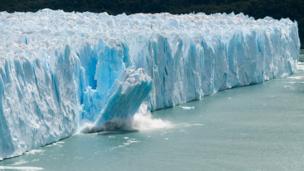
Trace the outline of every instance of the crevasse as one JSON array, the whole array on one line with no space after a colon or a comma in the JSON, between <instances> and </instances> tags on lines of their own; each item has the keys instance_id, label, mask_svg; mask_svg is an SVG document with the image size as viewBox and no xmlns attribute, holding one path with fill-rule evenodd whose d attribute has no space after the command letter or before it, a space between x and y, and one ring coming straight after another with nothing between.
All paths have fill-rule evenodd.
<instances>
[{"instance_id":1,"label":"crevasse","mask_svg":"<svg viewBox=\"0 0 304 171\"><path fill-rule=\"evenodd\" d=\"M86 131L91 132L123 125L127 121L131 121L134 114L143 102L148 105L151 111L172 106L201 98L229 88L260 83L267 80L292 74L295 70L300 46L297 23L287 19L275 20L268 17L257 20L242 14L218 14L208 15L201 13L196 14L172 15L167 13L155 14L141 14L112 16L105 13L98 14L90 13L66 13L62 11L42 10L35 13L0 13L0 158L7 158L22 154L28 150L54 142L72 135L80 128L85 127Z\"/></svg>"}]
</instances>

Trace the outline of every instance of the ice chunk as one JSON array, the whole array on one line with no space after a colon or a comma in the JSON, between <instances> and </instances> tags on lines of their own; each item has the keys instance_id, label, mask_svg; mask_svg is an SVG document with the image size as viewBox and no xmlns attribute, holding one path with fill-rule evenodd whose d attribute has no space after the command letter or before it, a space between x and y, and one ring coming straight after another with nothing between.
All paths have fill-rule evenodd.
<instances>
[{"instance_id":1,"label":"ice chunk","mask_svg":"<svg viewBox=\"0 0 304 171\"><path fill-rule=\"evenodd\" d=\"M114 86L109 96L107 102L102 109L98 114L96 121L92 124L88 124L89 127L84 128L83 132L94 132L102 130L111 130L129 126L131 120L136 111L138 110L144 99L148 96L150 91L152 87L151 80L149 76L147 76L141 68L137 69L130 68L132 69L127 69L122 75L122 77L116 81Z\"/></svg>"}]
</instances>

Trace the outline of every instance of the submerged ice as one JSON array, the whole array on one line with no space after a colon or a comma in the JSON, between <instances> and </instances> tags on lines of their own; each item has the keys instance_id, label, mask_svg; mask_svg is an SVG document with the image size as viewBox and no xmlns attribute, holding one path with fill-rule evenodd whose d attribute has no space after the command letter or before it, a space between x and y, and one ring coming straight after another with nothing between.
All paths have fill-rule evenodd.
<instances>
[{"instance_id":1,"label":"submerged ice","mask_svg":"<svg viewBox=\"0 0 304 171\"><path fill-rule=\"evenodd\" d=\"M70 136L82 127L89 132L98 130L111 129L132 122L134 114L140 112L144 108L147 112L180 104L193 100L197 100L225 89L259 83L267 80L292 74L295 70L300 46L297 23L287 19L275 20L269 17L257 20L242 14L219 14L207 15L202 13L182 15L160 14L141 14L112 16L105 13L98 14L90 13L66 13L62 11L43 10L35 13L0 13L0 98L0 158L12 157L23 153L28 150L51 143ZM142 119L135 117L137 127L143 127L137 122Z\"/></svg>"}]
</instances>

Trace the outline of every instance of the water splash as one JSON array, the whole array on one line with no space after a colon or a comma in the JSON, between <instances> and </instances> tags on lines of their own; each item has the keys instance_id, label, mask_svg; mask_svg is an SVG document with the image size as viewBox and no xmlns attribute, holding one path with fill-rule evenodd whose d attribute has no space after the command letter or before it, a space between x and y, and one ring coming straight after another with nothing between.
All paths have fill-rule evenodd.
<instances>
[{"instance_id":1,"label":"water splash","mask_svg":"<svg viewBox=\"0 0 304 171\"><path fill-rule=\"evenodd\" d=\"M145 103L143 103L140 107L136 114L135 114L131 124L132 128L141 131L148 131L160 129L169 129L174 127L174 125L170 122L165 120L154 118L153 117L151 113L148 109L148 105Z\"/></svg>"}]
</instances>

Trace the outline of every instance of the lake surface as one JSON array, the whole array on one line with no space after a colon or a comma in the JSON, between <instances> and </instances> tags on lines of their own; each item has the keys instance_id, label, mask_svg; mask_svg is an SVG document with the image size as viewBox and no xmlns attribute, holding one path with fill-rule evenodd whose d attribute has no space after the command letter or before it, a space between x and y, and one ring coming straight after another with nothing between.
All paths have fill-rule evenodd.
<instances>
[{"instance_id":1,"label":"lake surface","mask_svg":"<svg viewBox=\"0 0 304 171\"><path fill-rule=\"evenodd\" d=\"M6 160L0 162L0 170L31 170L82 171L108 170L113 171L151 171L164 170L168 171L225 170L303 170L304 166L304 71L300 69L299 73L288 78L269 81L263 84L224 91L198 102L193 102L170 109L160 111L153 113L154 117L171 122L173 128L167 128L136 132L126 132L95 134L77 135L57 143L29 152L22 156Z\"/></svg>"}]
</instances>

